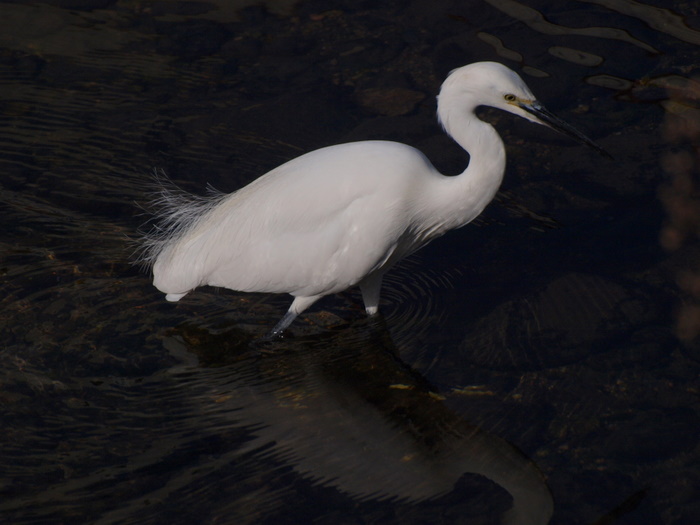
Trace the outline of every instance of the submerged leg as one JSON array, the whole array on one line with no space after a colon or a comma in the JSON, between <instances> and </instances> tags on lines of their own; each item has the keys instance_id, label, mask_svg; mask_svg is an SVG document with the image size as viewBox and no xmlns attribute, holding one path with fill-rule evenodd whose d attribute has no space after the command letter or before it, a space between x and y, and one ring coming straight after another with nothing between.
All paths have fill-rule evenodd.
<instances>
[{"instance_id":1,"label":"submerged leg","mask_svg":"<svg viewBox=\"0 0 700 525\"><path fill-rule=\"evenodd\" d=\"M369 316L377 315L378 309L383 273L375 273L366 277L359 284L365 306L366 311Z\"/></svg>"},{"instance_id":2,"label":"submerged leg","mask_svg":"<svg viewBox=\"0 0 700 525\"><path fill-rule=\"evenodd\" d=\"M297 316L318 300L322 296L314 296L310 297L295 297L289 309L268 335L265 339L274 339L280 337L284 331L294 320Z\"/></svg>"}]
</instances>

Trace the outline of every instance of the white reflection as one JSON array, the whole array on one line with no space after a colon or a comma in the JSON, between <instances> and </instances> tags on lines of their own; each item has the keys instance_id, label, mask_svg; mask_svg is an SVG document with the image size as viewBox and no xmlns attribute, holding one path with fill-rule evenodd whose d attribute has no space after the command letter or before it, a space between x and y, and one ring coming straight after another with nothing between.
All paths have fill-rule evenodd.
<instances>
[{"instance_id":1,"label":"white reflection","mask_svg":"<svg viewBox=\"0 0 700 525\"><path fill-rule=\"evenodd\" d=\"M545 525L554 511L551 495L537 466L505 440L477 428L446 407L442 399L427 387L424 379L393 356L383 343L335 340L323 348L274 348L275 355L263 357L255 366L255 372L241 370L231 375L229 381L216 385L206 416L234 417L237 425L255 429L253 438L239 453L267 450L273 443L272 455L315 483L331 486L359 500L396 500L411 503L432 499L451 492L464 474L481 475L506 490L513 499L512 508L502 516L501 523L511 525ZM167 345L173 352L180 343L172 338Z\"/></svg>"}]
</instances>

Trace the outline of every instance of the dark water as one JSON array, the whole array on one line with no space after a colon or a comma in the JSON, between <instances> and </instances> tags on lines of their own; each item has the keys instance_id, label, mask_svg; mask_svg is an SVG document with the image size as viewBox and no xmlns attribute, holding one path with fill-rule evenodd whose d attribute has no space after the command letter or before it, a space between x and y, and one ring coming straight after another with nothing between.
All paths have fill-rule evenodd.
<instances>
[{"instance_id":1,"label":"dark water","mask_svg":"<svg viewBox=\"0 0 700 525\"><path fill-rule=\"evenodd\" d=\"M0 3L0 182L3 218L1 237L0 521L8 523L329 523L546 523L553 494L553 524L694 524L700 522L700 381L697 168L700 90L692 80L700 67L700 10L694 2L579 1L279 2L245 7L234 2L73 1ZM130 264L131 238L146 218L140 208L153 168L162 168L185 189L202 193L208 184L230 192L291 157L331 143L374 138L397 140L421 148L444 173L459 173L468 157L437 128L434 96L449 69L477 60L498 60L518 71L548 108L583 130L614 155L608 160L546 130L493 111L483 114L499 128L508 147L509 167L500 196L476 223L434 242L387 277L380 321L364 320L357 291L324 299L292 326L293 336L262 355L251 342L272 327L288 306L289 298L204 289L175 304L166 303L145 274Z\"/></svg>"}]
</instances>

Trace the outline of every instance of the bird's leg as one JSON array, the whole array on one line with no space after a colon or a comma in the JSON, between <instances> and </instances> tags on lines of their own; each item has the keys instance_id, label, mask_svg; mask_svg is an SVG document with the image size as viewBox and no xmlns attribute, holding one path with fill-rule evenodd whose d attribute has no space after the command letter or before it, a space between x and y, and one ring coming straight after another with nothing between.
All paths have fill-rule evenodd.
<instances>
[{"instance_id":1,"label":"bird's leg","mask_svg":"<svg viewBox=\"0 0 700 525\"><path fill-rule=\"evenodd\" d=\"M375 273L367 276L359 284L363 300L367 314L370 316L377 314L378 310L383 273Z\"/></svg>"},{"instance_id":2,"label":"bird's leg","mask_svg":"<svg viewBox=\"0 0 700 525\"><path fill-rule=\"evenodd\" d=\"M298 295L294 300L289 309L282 318L275 326L265 339L270 340L279 338L286 329L294 320L297 316L318 300L321 296L302 297Z\"/></svg>"},{"instance_id":3,"label":"bird's leg","mask_svg":"<svg viewBox=\"0 0 700 525\"><path fill-rule=\"evenodd\" d=\"M271 340L276 339L281 336L284 330L291 324L298 314L289 309L285 314L265 338L267 340Z\"/></svg>"}]
</instances>

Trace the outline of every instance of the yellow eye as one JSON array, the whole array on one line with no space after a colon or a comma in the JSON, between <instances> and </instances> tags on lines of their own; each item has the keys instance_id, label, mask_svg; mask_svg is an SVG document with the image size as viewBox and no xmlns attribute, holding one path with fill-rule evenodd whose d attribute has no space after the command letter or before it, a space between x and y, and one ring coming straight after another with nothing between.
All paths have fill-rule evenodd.
<instances>
[{"instance_id":1,"label":"yellow eye","mask_svg":"<svg viewBox=\"0 0 700 525\"><path fill-rule=\"evenodd\" d=\"M506 94L504 97L504 99L508 102L514 102L518 99L517 98L515 95L511 94Z\"/></svg>"}]
</instances>

